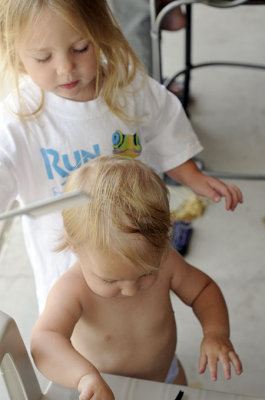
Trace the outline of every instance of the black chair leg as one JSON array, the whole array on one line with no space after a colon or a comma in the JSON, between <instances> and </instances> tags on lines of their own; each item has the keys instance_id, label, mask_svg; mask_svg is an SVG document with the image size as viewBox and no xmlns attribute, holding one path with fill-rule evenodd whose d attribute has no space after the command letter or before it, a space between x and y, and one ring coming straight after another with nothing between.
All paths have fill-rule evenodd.
<instances>
[{"instance_id":1,"label":"black chair leg","mask_svg":"<svg viewBox=\"0 0 265 400\"><path fill-rule=\"evenodd\" d=\"M190 90L190 81L192 65L191 61L192 55L192 5L187 3L186 8L186 17L185 40L185 64L184 85L182 103L183 107L188 115L189 96Z\"/></svg>"}]
</instances>

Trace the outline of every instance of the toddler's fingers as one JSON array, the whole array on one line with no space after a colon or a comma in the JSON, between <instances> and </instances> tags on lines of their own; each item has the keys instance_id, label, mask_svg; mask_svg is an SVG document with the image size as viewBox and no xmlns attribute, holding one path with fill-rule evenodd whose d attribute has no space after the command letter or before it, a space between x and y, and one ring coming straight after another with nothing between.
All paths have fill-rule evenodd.
<instances>
[{"instance_id":1,"label":"toddler's fingers","mask_svg":"<svg viewBox=\"0 0 265 400\"><path fill-rule=\"evenodd\" d=\"M229 357L231 361L237 375L240 375L243 371L242 364L237 354L233 351L231 352L229 352Z\"/></svg>"},{"instance_id":2,"label":"toddler's fingers","mask_svg":"<svg viewBox=\"0 0 265 400\"><path fill-rule=\"evenodd\" d=\"M228 355L221 355L219 358L221 364L223 369L223 373L226 380L230 380L231 378L231 372L230 359Z\"/></svg>"},{"instance_id":3,"label":"toddler's fingers","mask_svg":"<svg viewBox=\"0 0 265 400\"><path fill-rule=\"evenodd\" d=\"M199 367L198 371L200 375L201 374L205 372L207 364L207 358L205 354L204 354L200 356L199 363Z\"/></svg>"},{"instance_id":4,"label":"toddler's fingers","mask_svg":"<svg viewBox=\"0 0 265 400\"><path fill-rule=\"evenodd\" d=\"M208 363L210 375L211 380L216 381L217 379L217 358L215 357L213 357L208 359Z\"/></svg>"},{"instance_id":5,"label":"toddler's fingers","mask_svg":"<svg viewBox=\"0 0 265 400\"><path fill-rule=\"evenodd\" d=\"M236 353L234 351L230 351L227 356L222 356L220 357L220 361L222 365L224 374L224 377L228 380L232 379L231 378L231 369L230 360L231 362L237 375L240 375L242 372L242 365L240 360Z\"/></svg>"}]
</instances>

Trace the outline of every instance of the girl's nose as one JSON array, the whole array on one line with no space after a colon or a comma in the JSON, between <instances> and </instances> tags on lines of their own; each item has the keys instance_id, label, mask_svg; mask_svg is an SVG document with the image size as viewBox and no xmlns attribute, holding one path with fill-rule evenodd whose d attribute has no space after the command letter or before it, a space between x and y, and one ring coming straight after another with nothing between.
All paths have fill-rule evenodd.
<instances>
[{"instance_id":1,"label":"girl's nose","mask_svg":"<svg viewBox=\"0 0 265 400\"><path fill-rule=\"evenodd\" d=\"M57 73L59 76L66 75L70 74L74 69L74 64L70 57L66 57L58 62L57 69Z\"/></svg>"},{"instance_id":2,"label":"girl's nose","mask_svg":"<svg viewBox=\"0 0 265 400\"><path fill-rule=\"evenodd\" d=\"M121 294L125 296L133 296L137 293L139 289L139 285L137 281L123 281L122 283L121 290Z\"/></svg>"}]
</instances>

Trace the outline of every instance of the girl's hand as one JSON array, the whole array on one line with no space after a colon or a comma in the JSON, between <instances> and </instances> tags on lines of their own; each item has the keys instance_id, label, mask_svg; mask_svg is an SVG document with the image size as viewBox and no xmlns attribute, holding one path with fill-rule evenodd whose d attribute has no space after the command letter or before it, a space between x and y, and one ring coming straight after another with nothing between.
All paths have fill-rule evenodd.
<instances>
[{"instance_id":1,"label":"girl's hand","mask_svg":"<svg viewBox=\"0 0 265 400\"><path fill-rule=\"evenodd\" d=\"M241 192L239 188L232 184L226 184L214 177L212 177L202 173L198 168L193 160L189 160L181 165L173 169L166 172L170 177L182 184L189 187L197 194L205 197L217 203L221 201L222 197L226 198L225 199L226 205L226 209L233 211L236 207L238 203L243 203L243 197Z\"/></svg>"},{"instance_id":2,"label":"girl's hand","mask_svg":"<svg viewBox=\"0 0 265 400\"><path fill-rule=\"evenodd\" d=\"M114 400L114 396L111 390L107 384L100 375L101 374L90 374L83 376L80 380L78 386L78 390L80 394L79 396L79 400Z\"/></svg>"},{"instance_id":3,"label":"girl's hand","mask_svg":"<svg viewBox=\"0 0 265 400\"><path fill-rule=\"evenodd\" d=\"M228 381L231 377L231 367L230 362L233 366L237 375L239 375L243 372L241 362L238 356L235 352L231 343L227 336L224 336L216 334L206 334L201 344L201 352L199 362L199 373L201 374L205 372L208 363L209 368L210 376L213 381L217 381L217 364L219 360L223 369L224 376Z\"/></svg>"},{"instance_id":4,"label":"girl's hand","mask_svg":"<svg viewBox=\"0 0 265 400\"><path fill-rule=\"evenodd\" d=\"M221 201L222 197L226 198L225 199L226 205L226 210L230 210L233 211L239 203L243 203L243 198L241 190L235 185L231 184L226 184L216 178L200 173L195 175L195 178L190 187L193 191L199 195L206 197L213 201L217 203Z\"/></svg>"}]
</instances>

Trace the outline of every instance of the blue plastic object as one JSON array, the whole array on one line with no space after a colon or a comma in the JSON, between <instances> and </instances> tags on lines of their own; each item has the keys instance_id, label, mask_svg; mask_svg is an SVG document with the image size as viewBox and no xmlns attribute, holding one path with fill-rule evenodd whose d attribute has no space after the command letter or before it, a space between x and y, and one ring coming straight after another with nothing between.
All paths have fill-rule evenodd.
<instances>
[{"instance_id":1,"label":"blue plastic object","mask_svg":"<svg viewBox=\"0 0 265 400\"><path fill-rule=\"evenodd\" d=\"M172 231L171 244L174 249L178 251L181 255L185 255L187 251L192 232L192 227L190 222L182 221L175 221L173 224Z\"/></svg>"}]
</instances>

